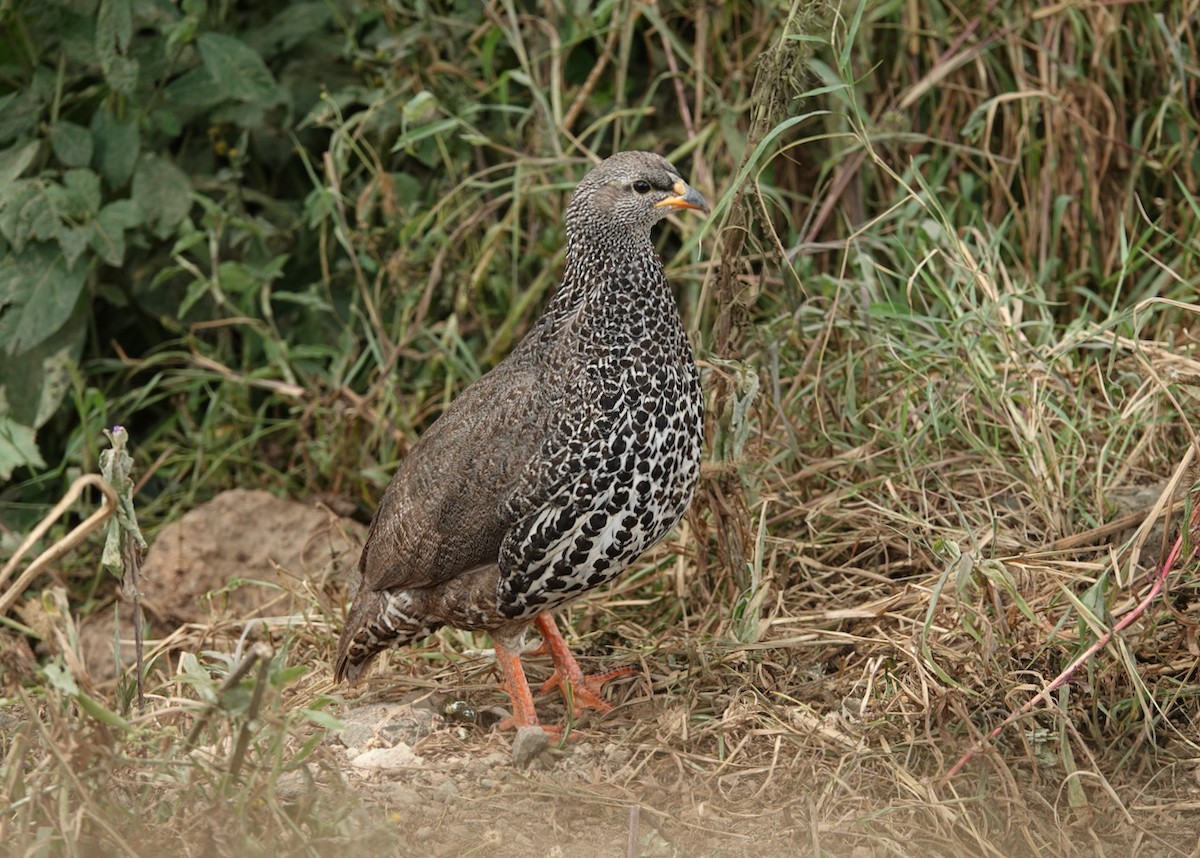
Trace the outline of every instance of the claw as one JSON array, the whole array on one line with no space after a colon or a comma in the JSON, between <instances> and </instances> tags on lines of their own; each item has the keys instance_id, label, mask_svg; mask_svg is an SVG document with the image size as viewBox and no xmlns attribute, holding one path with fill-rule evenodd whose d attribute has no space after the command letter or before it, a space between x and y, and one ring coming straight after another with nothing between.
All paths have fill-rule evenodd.
<instances>
[{"instance_id":1,"label":"claw","mask_svg":"<svg viewBox=\"0 0 1200 858\"><path fill-rule=\"evenodd\" d=\"M604 713L612 710L613 706L601 697L599 692L604 684L615 679L635 674L637 670L632 666L624 666L595 674L585 675L567 646L552 617L548 614L541 614L534 620L544 642L537 652L548 651L555 665L554 674L540 687L540 693L546 693L556 688L560 689L570 705L574 716L579 717L587 708Z\"/></svg>"}]
</instances>

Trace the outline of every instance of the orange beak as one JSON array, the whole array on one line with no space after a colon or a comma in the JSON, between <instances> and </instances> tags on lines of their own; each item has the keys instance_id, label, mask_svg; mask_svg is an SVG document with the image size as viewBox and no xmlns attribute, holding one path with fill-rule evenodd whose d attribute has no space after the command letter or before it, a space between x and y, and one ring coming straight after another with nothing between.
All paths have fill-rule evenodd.
<instances>
[{"instance_id":1,"label":"orange beak","mask_svg":"<svg viewBox=\"0 0 1200 858\"><path fill-rule=\"evenodd\" d=\"M682 180L678 180L673 187L676 196L666 198L655 204L655 208L667 206L682 209L689 209L701 211L706 213L710 212L709 205L702 195Z\"/></svg>"}]
</instances>

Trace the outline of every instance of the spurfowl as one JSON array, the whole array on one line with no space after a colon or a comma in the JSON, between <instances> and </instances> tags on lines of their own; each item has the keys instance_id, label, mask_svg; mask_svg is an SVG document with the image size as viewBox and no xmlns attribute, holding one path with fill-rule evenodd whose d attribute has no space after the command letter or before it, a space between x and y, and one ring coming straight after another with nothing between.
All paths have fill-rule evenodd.
<instances>
[{"instance_id":1,"label":"spurfowl","mask_svg":"<svg viewBox=\"0 0 1200 858\"><path fill-rule=\"evenodd\" d=\"M616 154L596 166L579 184L566 211L567 254L562 284L530 332L505 360L466 389L415 444L389 484L376 513L360 561L361 581L338 646L335 677L356 679L378 651L425 637L443 625L490 632L514 712L501 727L538 725L533 699L519 659L528 623L537 625L556 668L545 688L559 686L576 708L611 709L598 693L601 683L624 671L585 677L549 613L618 575L677 524L693 496L700 469L703 406L696 365L659 257L651 242L651 227L675 209L709 210L706 201L659 155L635 151Z\"/></svg>"}]
</instances>

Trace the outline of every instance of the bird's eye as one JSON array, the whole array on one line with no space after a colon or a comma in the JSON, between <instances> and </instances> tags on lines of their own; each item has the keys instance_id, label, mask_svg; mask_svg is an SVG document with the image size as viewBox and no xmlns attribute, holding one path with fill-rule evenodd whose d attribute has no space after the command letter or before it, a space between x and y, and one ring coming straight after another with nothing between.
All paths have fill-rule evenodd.
<instances>
[{"instance_id":1,"label":"bird's eye","mask_svg":"<svg viewBox=\"0 0 1200 858\"><path fill-rule=\"evenodd\" d=\"M640 179L633 182L632 189L639 194L647 194L651 189L650 182Z\"/></svg>"}]
</instances>

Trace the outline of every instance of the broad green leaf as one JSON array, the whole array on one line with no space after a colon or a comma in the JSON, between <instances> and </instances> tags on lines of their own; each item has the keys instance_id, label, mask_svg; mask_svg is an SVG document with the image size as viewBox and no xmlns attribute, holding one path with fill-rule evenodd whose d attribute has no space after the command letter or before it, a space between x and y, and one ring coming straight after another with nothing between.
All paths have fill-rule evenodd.
<instances>
[{"instance_id":1,"label":"broad green leaf","mask_svg":"<svg viewBox=\"0 0 1200 858\"><path fill-rule=\"evenodd\" d=\"M61 186L53 183L47 183L47 193L54 198L61 220L84 221L90 218L99 210L101 201L100 177L89 169L68 170L63 176Z\"/></svg>"},{"instance_id":2,"label":"broad green leaf","mask_svg":"<svg viewBox=\"0 0 1200 858\"><path fill-rule=\"evenodd\" d=\"M57 239L62 226L59 204L63 193L61 187L38 179L26 179L12 183L0 200L0 231L18 251L31 241Z\"/></svg>"},{"instance_id":3,"label":"broad green leaf","mask_svg":"<svg viewBox=\"0 0 1200 858\"><path fill-rule=\"evenodd\" d=\"M187 175L171 162L156 155L147 154L139 162L133 178L132 197L142 211L145 221L159 238L167 238L187 215L192 205L192 187Z\"/></svg>"},{"instance_id":4,"label":"broad green leaf","mask_svg":"<svg viewBox=\"0 0 1200 858\"><path fill-rule=\"evenodd\" d=\"M227 261L219 264L217 281L223 292L232 295L239 295L256 291L261 284L259 279L249 266L239 262Z\"/></svg>"},{"instance_id":5,"label":"broad green leaf","mask_svg":"<svg viewBox=\"0 0 1200 858\"><path fill-rule=\"evenodd\" d=\"M187 11L185 2L184 15L173 22L165 24L161 31L166 37L164 47L168 55L172 54L181 47L191 44L199 27L205 10L198 13Z\"/></svg>"},{"instance_id":6,"label":"broad green leaf","mask_svg":"<svg viewBox=\"0 0 1200 858\"><path fill-rule=\"evenodd\" d=\"M16 180L32 163L40 148L40 144L36 141L23 144L18 144L0 153L0 193L4 192L10 184Z\"/></svg>"},{"instance_id":7,"label":"broad green leaf","mask_svg":"<svg viewBox=\"0 0 1200 858\"><path fill-rule=\"evenodd\" d=\"M9 480L16 469L21 467L44 468L46 464L41 457L35 439L34 429L17 423L5 413L4 389L0 386L0 483Z\"/></svg>"},{"instance_id":8,"label":"broad green leaf","mask_svg":"<svg viewBox=\"0 0 1200 858\"><path fill-rule=\"evenodd\" d=\"M132 96L137 85L138 63L126 55L132 36L132 0L101 0L96 21L95 46L106 81L115 91Z\"/></svg>"},{"instance_id":9,"label":"broad green leaf","mask_svg":"<svg viewBox=\"0 0 1200 858\"><path fill-rule=\"evenodd\" d=\"M90 244L107 264L117 266L122 265L125 249L124 231L142 224L143 216L140 206L132 200L119 200L108 204L100 211L90 226Z\"/></svg>"},{"instance_id":10,"label":"broad green leaf","mask_svg":"<svg viewBox=\"0 0 1200 858\"><path fill-rule=\"evenodd\" d=\"M73 267L76 261L87 247L91 238L93 229L90 225L86 227L68 227L64 226L58 231L57 240L68 268Z\"/></svg>"},{"instance_id":11,"label":"broad green leaf","mask_svg":"<svg viewBox=\"0 0 1200 858\"><path fill-rule=\"evenodd\" d=\"M40 112L45 102L40 93L33 89L23 89L0 97L0 144L27 135L36 128Z\"/></svg>"},{"instance_id":12,"label":"broad green leaf","mask_svg":"<svg viewBox=\"0 0 1200 858\"><path fill-rule=\"evenodd\" d=\"M57 246L49 243L39 243L26 247L23 251L9 254L0 261L0 351L10 356L20 355L45 340L63 325L71 315L83 286L86 266L78 265L73 269L67 267L64 257Z\"/></svg>"},{"instance_id":13,"label":"broad green leaf","mask_svg":"<svg viewBox=\"0 0 1200 858\"><path fill-rule=\"evenodd\" d=\"M218 88L226 97L234 100L264 104L273 104L279 102L279 89L274 77L259 55L241 41L231 36L214 33L203 33L197 39L197 45L205 68Z\"/></svg>"},{"instance_id":14,"label":"broad green leaf","mask_svg":"<svg viewBox=\"0 0 1200 858\"><path fill-rule=\"evenodd\" d=\"M100 213L92 223L89 243L105 263L114 266L120 266L124 259L125 250L124 227L112 219L106 210Z\"/></svg>"},{"instance_id":15,"label":"broad green leaf","mask_svg":"<svg viewBox=\"0 0 1200 858\"><path fill-rule=\"evenodd\" d=\"M82 344L82 337L79 336L77 345L65 344L43 359L41 369L42 383L38 406L33 425L35 429L40 428L55 414L71 388L73 374L78 366L76 358ZM80 334L85 330L83 326L78 326ZM60 340L56 335L55 340Z\"/></svg>"},{"instance_id":16,"label":"broad green leaf","mask_svg":"<svg viewBox=\"0 0 1200 858\"><path fill-rule=\"evenodd\" d=\"M141 225L145 219L145 215L139 204L131 199L121 199L109 203L101 210L101 214L107 216L112 223L120 225L123 229L131 229Z\"/></svg>"},{"instance_id":17,"label":"broad green leaf","mask_svg":"<svg viewBox=\"0 0 1200 858\"><path fill-rule=\"evenodd\" d=\"M55 331L47 338L21 355L0 357L0 388L5 389L7 414L13 421L36 430L41 428L58 410L73 384L87 331L87 315L85 306L81 303L65 325Z\"/></svg>"},{"instance_id":18,"label":"broad green leaf","mask_svg":"<svg viewBox=\"0 0 1200 858\"><path fill-rule=\"evenodd\" d=\"M106 51L116 51L123 53L127 51L131 40L133 31L132 8L131 0L101 0L96 20L96 35L97 51L102 57Z\"/></svg>"},{"instance_id":19,"label":"broad green leaf","mask_svg":"<svg viewBox=\"0 0 1200 858\"><path fill-rule=\"evenodd\" d=\"M139 68L137 61L123 56L116 56L110 62L105 69L106 80L113 89L127 96L132 96L136 90Z\"/></svg>"},{"instance_id":20,"label":"broad green leaf","mask_svg":"<svg viewBox=\"0 0 1200 858\"><path fill-rule=\"evenodd\" d=\"M170 125L181 127L188 122L198 118L226 100L225 96L214 83L213 79L204 67L196 67L176 77L164 90L162 105L150 119L160 130Z\"/></svg>"},{"instance_id":21,"label":"broad green leaf","mask_svg":"<svg viewBox=\"0 0 1200 858\"><path fill-rule=\"evenodd\" d=\"M91 132L83 126L66 120L59 120L50 128L50 142L55 155L66 167L86 167L91 161L93 153L93 141Z\"/></svg>"},{"instance_id":22,"label":"broad green leaf","mask_svg":"<svg viewBox=\"0 0 1200 858\"><path fill-rule=\"evenodd\" d=\"M136 122L132 120L117 120L107 104L102 104L93 115L91 127L96 167L110 188L114 190L124 187L129 181L138 160L140 141Z\"/></svg>"}]
</instances>

